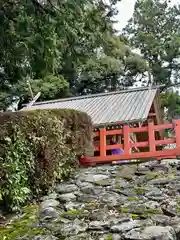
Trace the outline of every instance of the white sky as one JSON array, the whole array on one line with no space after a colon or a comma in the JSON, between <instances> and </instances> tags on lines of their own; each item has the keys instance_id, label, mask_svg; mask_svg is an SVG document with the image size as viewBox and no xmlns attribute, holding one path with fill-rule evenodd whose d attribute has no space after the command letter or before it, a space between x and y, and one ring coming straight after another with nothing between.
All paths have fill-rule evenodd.
<instances>
[{"instance_id":1,"label":"white sky","mask_svg":"<svg viewBox=\"0 0 180 240\"><path fill-rule=\"evenodd\" d=\"M127 22L132 16L134 9L134 7L136 0L122 0L117 6L119 12L115 19L115 20L119 22L117 22L114 27L119 31L120 31L126 26ZM171 0L171 4L173 5L178 3L180 0ZM138 81L134 87L138 87L141 86L141 83L139 82ZM134 51L138 53L139 53L138 49L137 51Z\"/></svg>"},{"instance_id":2,"label":"white sky","mask_svg":"<svg viewBox=\"0 0 180 240\"><path fill-rule=\"evenodd\" d=\"M126 26L127 22L131 17L133 13L134 8L135 0L123 0L118 4L117 8L118 6L119 13L117 17L116 16L116 20L119 22L116 24L115 23L115 28L118 30L122 30L122 28L124 28ZM171 4L175 4L179 2L180 2L179 0L171 0Z\"/></svg>"}]
</instances>

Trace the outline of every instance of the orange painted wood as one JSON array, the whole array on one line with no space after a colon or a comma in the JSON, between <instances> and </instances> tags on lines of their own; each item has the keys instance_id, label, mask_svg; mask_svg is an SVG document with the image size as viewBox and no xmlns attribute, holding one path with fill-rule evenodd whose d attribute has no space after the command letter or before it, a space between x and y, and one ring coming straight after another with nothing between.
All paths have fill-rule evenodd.
<instances>
[{"instance_id":1,"label":"orange painted wood","mask_svg":"<svg viewBox=\"0 0 180 240\"><path fill-rule=\"evenodd\" d=\"M131 147L145 147L149 146L149 142L147 141L143 141L145 142L139 142L131 143Z\"/></svg>"},{"instance_id":2,"label":"orange painted wood","mask_svg":"<svg viewBox=\"0 0 180 240\"><path fill-rule=\"evenodd\" d=\"M149 143L149 148L150 152L152 152L156 151L155 140L154 128L154 124L151 122L149 123L148 124L148 129Z\"/></svg>"},{"instance_id":3,"label":"orange painted wood","mask_svg":"<svg viewBox=\"0 0 180 240\"><path fill-rule=\"evenodd\" d=\"M171 144L176 143L176 140L174 139L165 139L163 140L157 140L155 141L155 145L160 145ZM140 142L130 143L131 148L134 147L145 147L149 146L149 142L147 141L143 141L145 142ZM118 148L123 148L124 145L122 144L117 144L115 145L108 145L106 146L106 150L108 150ZM97 151L101 148L98 146L95 147L96 151Z\"/></svg>"},{"instance_id":4,"label":"orange painted wood","mask_svg":"<svg viewBox=\"0 0 180 240\"><path fill-rule=\"evenodd\" d=\"M136 128L130 128L129 132L130 131L132 133L146 132L148 131L148 127L140 127Z\"/></svg>"},{"instance_id":5,"label":"orange painted wood","mask_svg":"<svg viewBox=\"0 0 180 240\"><path fill-rule=\"evenodd\" d=\"M176 139L172 139L168 138L168 139L161 140L157 140L155 141L155 145L162 145L169 144L176 143Z\"/></svg>"},{"instance_id":6,"label":"orange painted wood","mask_svg":"<svg viewBox=\"0 0 180 240\"><path fill-rule=\"evenodd\" d=\"M146 132L148 131L148 127L140 127L136 128L131 128L130 127L129 132L133 133ZM170 128L169 129L173 128L173 124L163 124L161 125L154 125L154 130L159 130L166 129ZM118 135L123 134L123 130L119 129L115 129L113 130L106 130L106 135ZM97 136L100 136L100 132L95 132L96 137Z\"/></svg>"},{"instance_id":7,"label":"orange painted wood","mask_svg":"<svg viewBox=\"0 0 180 240\"><path fill-rule=\"evenodd\" d=\"M139 127L141 128L137 127L139 128L129 128L129 132L134 133L143 132L147 132L148 130L148 128L146 127ZM106 135L119 135L123 134L123 130L119 129L114 129L116 130L106 130Z\"/></svg>"},{"instance_id":8,"label":"orange painted wood","mask_svg":"<svg viewBox=\"0 0 180 240\"><path fill-rule=\"evenodd\" d=\"M83 157L80 159L80 163L84 165L85 166L94 166L99 163L102 164L112 164L114 163L115 165L115 161L117 161L120 159L113 161L111 160L98 162L96 161L92 161L92 157L89 157L85 156L87 157ZM155 157L151 158L142 158L138 160L144 161L142 160L146 161L150 159L152 160L157 159L155 160L170 159L175 159L176 157L176 155L164 155L162 158L162 156L154 158ZM133 159L127 159L131 161L131 160L135 160ZM121 159L123 163L123 161L125 159Z\"/></svg>"},{"instance_id":9,"label":"orange painted wood","mask_svg":"<svg viewBox=\"0 0 180 240\"><path fill-rule=\"evenodd\" d=\"M144 131L148 131L148 128L152 139L153 139L153 146L155 143L155 147L157 145L161 145L175 143L176 141L175 139L171 139L157 140L155 142L154 135L154 128L156 128L156 125L153 125L153 123L149 123L148 127L142 127L138 129L139 128L130 128L127 126L125 127L129 128L129 132L135 132L133 131L139 132ZM129 148L136 147L144 147L151 146L152 148L152 144L148 145L150 144L146 141L144 142L138 142L130 143L129 147ZM107 135L113 135L123 133L123 131L121 130L111 130L109 131L105 130L104 134ZM115 145L108 145L106 146L106 150L108 150L118 148L123 148L124 145L122 144L117 144ZM100 150L100 146L95 146L95 151L99 151ZM167 124L165 124L165 127L167 127ZM168 126L169 128L169 123Z\"/></svg>"},{"instance_id":10,"label":"orange painted wood","mask_svg":"<svg viewBox=\"0 0 180 240\"><path fill-rule=\"evenodd\" d=\"M106 150L110 150L119 148L123 148L124 145L122 144L118 144L114 145L106 145ZM95 151L99 151L100 150L100 146L96 146L95 149Z\"/></svg>"},{"instance_id":11,"label":"orange painted wood","mask_svg":"<svg viewBox=\"0 0 180 240\"><path fill-rule=\"evenodd\" d=\"M168 156L164 156L163 159L175 159L177 157L174 155L170 155ZM157 160L162 160L162 158L161 157L157 157Z\"/></svg>"},{"instance_id":12,"label":"orange painted wood","mask_svg":"<svg viewBox=\"0 0 180 240\"><path fill-rule=\"evenodd\" d=\"M123 144L117 144L115 145L106 145L106 150L110 150L119 148L123 148ZM99 151L100 149L99 145L98 147L97 145L95 148L96 151Z\"/></svg>"},{"instance_id":13,"label":"orange painted wood","mask_svg":"<svg viewBox=\"0 0 180 240\"><path fill-rule=\"evenodd\" d=\"M130 154L130 147L131 149L130 140L130 135L129 126L128 125L124 125L123 129L124 141L124 153L126 154Z\"/></svg>"},{"instance_id":14,"label":"orange painted wood","mask_svg":"<svg viewBox=\"0 0 180 240\"><path fill-rule=\"evenodd\" d=\"M100 146L96 146L94 150L100 150L100 157L89 157L83 158L82 162L89 164L104 163L111 163L114 161L122 160L141 159L156 159L158 160L170 158L175 158L180 155L180 120L177 120L172 124L154 125L151 121L147 127L134 128L130 128L126 124L122 130L119 129L106 131L106 129L102 128L99 130L100 142ZM155 131L163 129L168 129L166 128L171 128L175 129L176 138L171 138L160 140L155 140ZM144 132L147 131L149 136L149 141L141 142L136 142L130 143L130 132ZM108 145L106 147L106 135L115 135L120 134L124 135L124 144ZM120 155L114 155L106 156L106 150L116 149L119 148L124 148L124 154ZM168 149L156 151L156 145L161 145L170 144L172 143L176 143L176 147L173 149ZM149 152L142 152L130 153L130 149L133 147L146 147L149 146L150 150Z\"/></svg>"},{"instance_id":15,"label":"orange painted wood","mask_svg":"<svg viewBox=\"0 0 180 240\"><path fill-rule=\"evenodd\" d=\"M160 125L154 125L154 130L155 130L158 131L156 130L168 129L172 129L173 128L173 124L164 124Z\"/></svg>"},{"instance_id":16,"label":"orange painted wood","mask_svg":"<svg viewBox=\"0 0 180 240\"><path fill-rule=\"evenodd\" d=\"M100 133L100 157L102 157L106 156L106 129L105 128L101 128L99 129Z\"/></svg>"},{"instance_id":17,"label":"orange painted wood","mask_svg":"<svg viewBox=\"0 0 180 240\"><path fill-rule=\"evenodd\" d=\"M175 120L177 121L174 121L175 130L176 140L176 148L180 148L180 120Z\"/></svg>"},{"instance_id":18,"label":"orange painted wood","mask_svg":"<svg viewBox=\"0 0 180 240\"><path fill-rule=\"evenodd\" d=\"M180 149L176 149L171 149L159 151L153 152L141 152L129 154L118 155L106 156L104 158L100 157L88 157L88 161L96 163L109 163L113 161L123 160L138 159L148 159L153 158L153 160L161 157L162 158L168 158L171 156L175 156L180 155Z\"/></svg>"},{"instance_id":19,"label":"orange painted wood","mask_svg":"<svg viewBox=\"0 0 180 240\"><path fill-rule=\"evenodd\" d=\"M116 130L106 130L106 135L119 135L123 134L123 130L119 129L114 129Z\"/></svg>"},{"instance_id":20,"label":"orange painted wood","mask_svg":"<svg viewBox=\"0 0 180 240\"><path fill-rule=\"evenodd\" d=\"M119 148L123 148L123 144L118 144L114 145L107 145L106 148L108 150L116 149Z\"/></svg>"}]
</instances>

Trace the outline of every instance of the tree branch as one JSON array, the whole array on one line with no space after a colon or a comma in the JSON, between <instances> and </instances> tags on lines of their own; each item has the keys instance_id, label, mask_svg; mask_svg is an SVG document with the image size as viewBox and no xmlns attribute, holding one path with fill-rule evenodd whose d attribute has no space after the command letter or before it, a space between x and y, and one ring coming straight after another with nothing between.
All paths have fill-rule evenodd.
<instances>
[{"instance_id":1,"label":"tree branch","mask_svg":"<svg viewBox=\"0 0 180 240\"><path fill-rule=\"evenodd\" d=\"M168 88L173 87L180 85L180 81L179 83L170 84L166 84L165 86L161 88L161 92L168 89Z\"/></svg>"}]
</instances>

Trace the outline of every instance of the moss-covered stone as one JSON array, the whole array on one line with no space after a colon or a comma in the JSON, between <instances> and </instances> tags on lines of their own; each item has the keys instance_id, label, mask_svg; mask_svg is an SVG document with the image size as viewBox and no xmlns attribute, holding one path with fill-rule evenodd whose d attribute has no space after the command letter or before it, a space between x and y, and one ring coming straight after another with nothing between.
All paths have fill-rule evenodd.
<instances>
[{"instance_id":1,"label":"moss-covered stone","mask_svg":"<svg viewBox=\"0 0 180 240\"><path fill-rule=\"evenodd\" d=\"M107 240L113 240L113 235L111 234L109 235L104 239Z\"/></svg>"},{"instance_id":2,"label":"moss-covered stone","mask_svg":"<svg viewBox=\"0 0 180 240\"><path fill-rule=\"evenodd\" d=\"M121 175L121 178L126 180L129 181L133 181L133 176L131 175Z\"/></svg>"},{"instance_id":3,"label":"moss-covered stone","mask_svg":"<svg viewBox=\"0 0 180 240\"><path fill-rule=\"evenodd\" d=\"M136 187L134 188L136 193L139 195L143 195L149 190L145 187Z\"/></svg>"},{"instance_id":4,"label":"moss-covered stone","mask_svg":"<svg viewBox=\"0 0 180 240\"><path fill-rule=\"evenodd\" d=\"M126 200L131 201L137 201L139 199L136 197L128 197L128 199Z\"/></svg>"},{"instance_id":5,"label":"moss-covered stone","mask_svg":"<svg viewBox=\"0 0 180 240\"><path fill-rule=\"evenodd\" d=\"M151 180L161 176L161 173L153 172L147 172L146 175L148 179L146 180Z\"/></svg>"},{"instance_id":6,"label":"moss-covered stone","mask_svg":"<svg viewBox=\"0 0 180 240\"><path fill-rule=\"evenodd\" d=\"M139 215L137 214L131 214L132 219L136 219L134 220L139 219Z\"/></svg>"},{"instance_id":7,"label":"moss-covered stone","mask_svg":"<svg viewBox=\"0 0 180 240\"><path fill-rule=\"evenodd\" d=\"M122 213L129 213L130 211L131 210L127 207L121 207L120 209L119 207L119 212Z\"/></svg>"},{"instance_id":8,"label":"moss-covered stone","mask_svg":"<svg viewBox=\"0 0 180 240\"><path fill-rule=\"evenodd\" d=\"M62 213L62 214L61 216L68 219L72 220L78 218L78 219L87 218L89 216L89 212L87 210L81 209L71 209L73 210L69 210L66 212Z\"/></svg>"},{"instance_id":9,"label":"moss-covered stone","mask_svg":"<svg viewBox=\"0 0 180 240\"><path fill-rule=\"evenodd\" d=\"M180 213L180 206L177 206L176 209L177 213Z\"/></svg>"},{"instance_id":10,"label":"moss-covered stone","mask_svg":"<svg viewBox=\"0 0 180 240\"><path fill-rule=\"evenodd\" d=\"M0 240L5 240L3 239L10 240L15 239L15 238L24 236L31 237L38 236L36 235L48 233L48 230L44 228L38 227L38 223L39 221L37 213L38 211L38 206L36 205L31 205L24 208L23 209L23 215L13 221L9 224L3 227L0 227ZM37 228L36 226L37 224Z\"/></svg>"},{"instance_id":11,"label":"moss-covered stone","mask_svg":"<svg viewBox=\"0 0 180 240\"><path fill-rule=\"evenodd\" d=\"M110 179L105 179L98 181L94 182L94 184L100 186L105 186L103 187L107 186L110 186L112 184L112 180Z\"/></svg>"},{"instance_id":12,"label":"moss-covered stone","mask_svg":"<svg viewBox=\"0 0 180 240\"><path fill-rule=\"evenodd\" d=\"M91 207L91 206L95 207L99 206L100 202L90 202L85 205L87 207Z\"/></svg>"},{"instance_id":13,"label":"moss-covered stone","mask_svg":"<svg viewBox=\"0 0 180 240\"><path fill-rule=\"evenodd\" d=\"M101 204L100 202L88 202L90 203L86 203L84 209L91 211L99 208Z\"/></svg>"},{"instance_id":14,"label":"moss-covered stone","mask_svg":"<svg viewBox=\"0 0 180 240\"><path fill-rule=\"evenodd\" d=\"M138 218L139 217L147 218L150 216L148 215L158 214L162 214L162 211L158 209L148 209L144 207L130 208L132 207L122 207L118 209L120 213L129 213L134 217Z\"/></svg>"}]
</instances>

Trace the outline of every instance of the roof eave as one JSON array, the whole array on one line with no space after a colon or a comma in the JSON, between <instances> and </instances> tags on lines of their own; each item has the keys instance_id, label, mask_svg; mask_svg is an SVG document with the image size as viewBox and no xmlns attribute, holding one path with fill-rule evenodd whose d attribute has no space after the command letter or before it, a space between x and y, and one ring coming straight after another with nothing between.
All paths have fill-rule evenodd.
<instances>
[{"instance_id":1,"label":"roof eave","mask_svg":"<svg viewBox=\"0 0 180 240\"><path fill-rule=\"evenodd\" d=\"M123 125L128 124L128 125L130 124L143 122L147 120L147 118L142 118L144 119L137 119L122 121L113 122L107 123L93 124L94 128L101 128L109 126L117 125L121 125L121 124Z\"/></svg>"}]
</instances>

